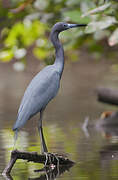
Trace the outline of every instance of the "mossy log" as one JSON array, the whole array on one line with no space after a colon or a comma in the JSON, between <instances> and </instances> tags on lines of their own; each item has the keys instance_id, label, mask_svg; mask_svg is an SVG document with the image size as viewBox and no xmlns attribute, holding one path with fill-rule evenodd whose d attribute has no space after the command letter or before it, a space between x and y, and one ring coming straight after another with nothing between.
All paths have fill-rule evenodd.
<instances>
[{"instance_id":1,"label":"mossy log","mask_svg":"<svg viewBox=\"0 0 118 180\"><path fill-rule=\"evenodd\" d=\"M8 164L4 170L2 174L4 175L6 174L10 174L11 171L17 159L21 159L29 161L28 162L32 161L32 162L45 164L47 166L51 164L56 165L70 165L74 164L74 162L70 160L66 157L63 155L50 153L46 154L39 154L36 152L26 152L17 150L13 150L11 153L11 158Z\"/></svg>"}]
</instances>

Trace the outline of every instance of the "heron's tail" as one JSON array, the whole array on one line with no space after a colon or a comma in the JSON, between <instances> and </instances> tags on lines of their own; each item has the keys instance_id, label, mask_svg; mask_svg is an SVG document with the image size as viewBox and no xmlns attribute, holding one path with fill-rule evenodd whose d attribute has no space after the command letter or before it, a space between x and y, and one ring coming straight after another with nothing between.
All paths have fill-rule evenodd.
<instances>
[{"instance_id":1,"label":"heron's tail","mask_svg":"<svg viewBox=\"0 0 118 180\"><path fill-rule=\"evenodd\" d=\"M18 129L15 129L14 132L14 144L13 149L15 149L15 145L18 137Z\"/></svg>"}]
</instances>

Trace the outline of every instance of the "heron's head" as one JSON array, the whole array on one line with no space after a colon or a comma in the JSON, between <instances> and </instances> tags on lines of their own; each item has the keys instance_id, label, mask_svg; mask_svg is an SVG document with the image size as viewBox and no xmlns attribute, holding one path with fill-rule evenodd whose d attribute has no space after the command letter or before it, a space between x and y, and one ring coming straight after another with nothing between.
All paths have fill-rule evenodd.
<instances>
[{"instance_id":1,"label":"heron's head","mask_svg":"<svg viewBox=\"0 0 118 180\"><path fill-rule=\"evenodd\" d=\"M60 32L68 29L73 28L84 26L88 25L86 24L71 24L63 22L59 22L55 24L52 29L54 33L54 31Z\"/></svg>"}]
</instances>

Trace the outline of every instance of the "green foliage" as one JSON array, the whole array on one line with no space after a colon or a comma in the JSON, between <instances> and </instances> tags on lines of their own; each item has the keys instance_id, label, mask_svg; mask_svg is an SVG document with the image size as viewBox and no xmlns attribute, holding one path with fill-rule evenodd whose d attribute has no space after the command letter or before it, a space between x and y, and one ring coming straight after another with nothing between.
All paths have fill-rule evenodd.
<instances>
[{"instance_id":1,"label":"green foliage","mask_svg":"<svg viewBox=\"0 0 118 180\"><path fill-rule=\"evenodd\" d=\"M105 29L111 26L117 22L115 18L110 16L105 16L107 17L102 17L100 21L98 20L92 22L88 24L88 27L87 27L85 32L88 33L93 33L98 31L101 30Z\"/></svg>"},{"instance_id":2,"label":"green foliage","mask_svg":"<svg viewBox=\"0 0 118 180\"><path fill-rule=\"evenodd\" d=\"M90 22L90 18L88 17L87 16L82 18L81 15L82 17L82 12L81 14L80 10L75 10L71 11L72 10L68 11L63 14L65 18L68 17L69 17L69 20L76 23L86 23Z\"/></svg>"},{"instance_id":3,"label":"green foliage","mask_svg":"<svg viewBox=\"0 0 118 180\"><path fill-rule=\"evenodd\" d=\"M9 50L1 50L0 53L0 60L4 62L6 62L10 61L13 57L13 53L12 49L7 49Z\"/></svg>"},{"instance_id":4,"label":"green foliage","mask_svg":"<svg viewBox=\"0 0 118 180\"><path fill-rule=\"evenodd\" d=\"M12 47L15 46L19 47L22 46L26 47L31 45L37 38L44 35L44 30L45 28L43 24L38 21L33 21L32 23L30 22L23 22L25 23L20 22L15 24L11 30L9 28L9 31L7 35L7 38L5 40L5 45L8 46Z\"/></svg>"},{"instance_id":5,"label":"green foliage","mask_svg":"<svg viewBox=\"0 0 118 180\"><path fill-rule=\"evenodd\" d=\"M118 31L117 27L118 19L118 5L117 1L109 1L104 3L103 0L98 1L84 0L86 1L80 0L38 0L30 1L32 0L20 1L12 0L8 5L4 2L0 3L1 33L1 39L0 60L6 62L11 60L14 58L22 60L27 54L27 49L32 46L32 52L38 59L43 60L47 63L52 62L49 58L53 55L51 42L50 44L49 39L49 31L53 24L59 21L70 21L74 23L87 23L88 25L85 30L85 32L83 28L72 32L71 31L62 33L63 41L65 48L65 52L71 52L71 50L77 51L82 45L86 45L87 48L90 49L90 52L97 52L100 56L102 49L101 51L100 45L95 45L107 39L108 45L113 46L118 44ZM75 52L73 56L75 62L76 58L77 60L78 54Z\"/></svg>"}]
</instances>

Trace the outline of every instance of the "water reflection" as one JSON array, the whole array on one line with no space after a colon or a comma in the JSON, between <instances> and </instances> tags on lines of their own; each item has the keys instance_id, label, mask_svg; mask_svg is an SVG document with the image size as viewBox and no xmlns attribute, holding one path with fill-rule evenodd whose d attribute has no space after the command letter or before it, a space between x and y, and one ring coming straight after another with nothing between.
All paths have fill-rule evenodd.
<instances>
[{"instance_id":1,"label":"water reflection","mask_svg":"<svg viewBox=\"0 0 118 180\"><path fill-rule=\"evenodd\" d=\"M102 161L106 160L110 161L111 160L118 160L118 144L111 144L109 145L103 146L101 149L100 153L101 159Z\"/></svg>"},{"instance_id":2,"label":"water reflection","mask_svg":"<svg viewBox=\"0 0 118 180\"><path fill-rule=\"evenodd\" d=\"M29 177L28 180L54 180L61 175L66 171L70 171L68 170L73 166L72 164L68 166L67 165L65 166L60 165L62 166L55 166L54 168L46 167L45 169L43 168L39 170L35 170L33 171L41 173L38 177L32 178ZM10 175L3 175L6 180L14 180L14 178Z\"/></svg>"},{"instance_id":3,"label":"water reflection","mask_svg":"<svg viewBox=\"0 0 118 180\"><path fill-rule=\"evenodd\" d=\"M10 175L5 174L7 175L4 174L3 176L5 180L13 180L12 176L9 174Z\"/></svg>"},{"instance_id":4,"label":"water reflection","mask_svg":"<svg viewBox=\"0 0 118 180\"><path fill-rule=\"evenodd\" d=\"M69 166L57 166L53 169L51 169L47 167L45 173L41 175L37 178L27 178L30 180L53 180L60 176L62 174L66 171L70 171L69 170L72 166L73 165ZM38 171L41 172L41 170Z\"/></svg>"},{"instance_id":5,"label":"water reflection","mask_svg":"<svg viewBox=\"0 0 118 180\"><path fill-rule=\"evenodd\" d=\"M99 119L95 120L96 121L91 121L89 117L85 118L84 122L82 126L82 129L86 137L89 138L90 136L91 131L93 131L93 129L97 131L107 139L108 139L115 142L115 141L118 142L118 112L116 111L117 112L113 111L115 112L103 112Z\"/></svg>"},{"instance_id":6,"label":"water reflection","mask_svg":"<svg viewBox=\"0 0 118 180\"><path fill-rule=\"evenodd\" d=\"M118 172L117 174L118 170L118 145L116 144L111 144L109 145L103 146L100 151L101 167L104 173L103 174L102 179L104 180L109 178L109 180L112 173L112 177L115 179L117 179L118 177Z\"/></svg>"}]
</instances>

